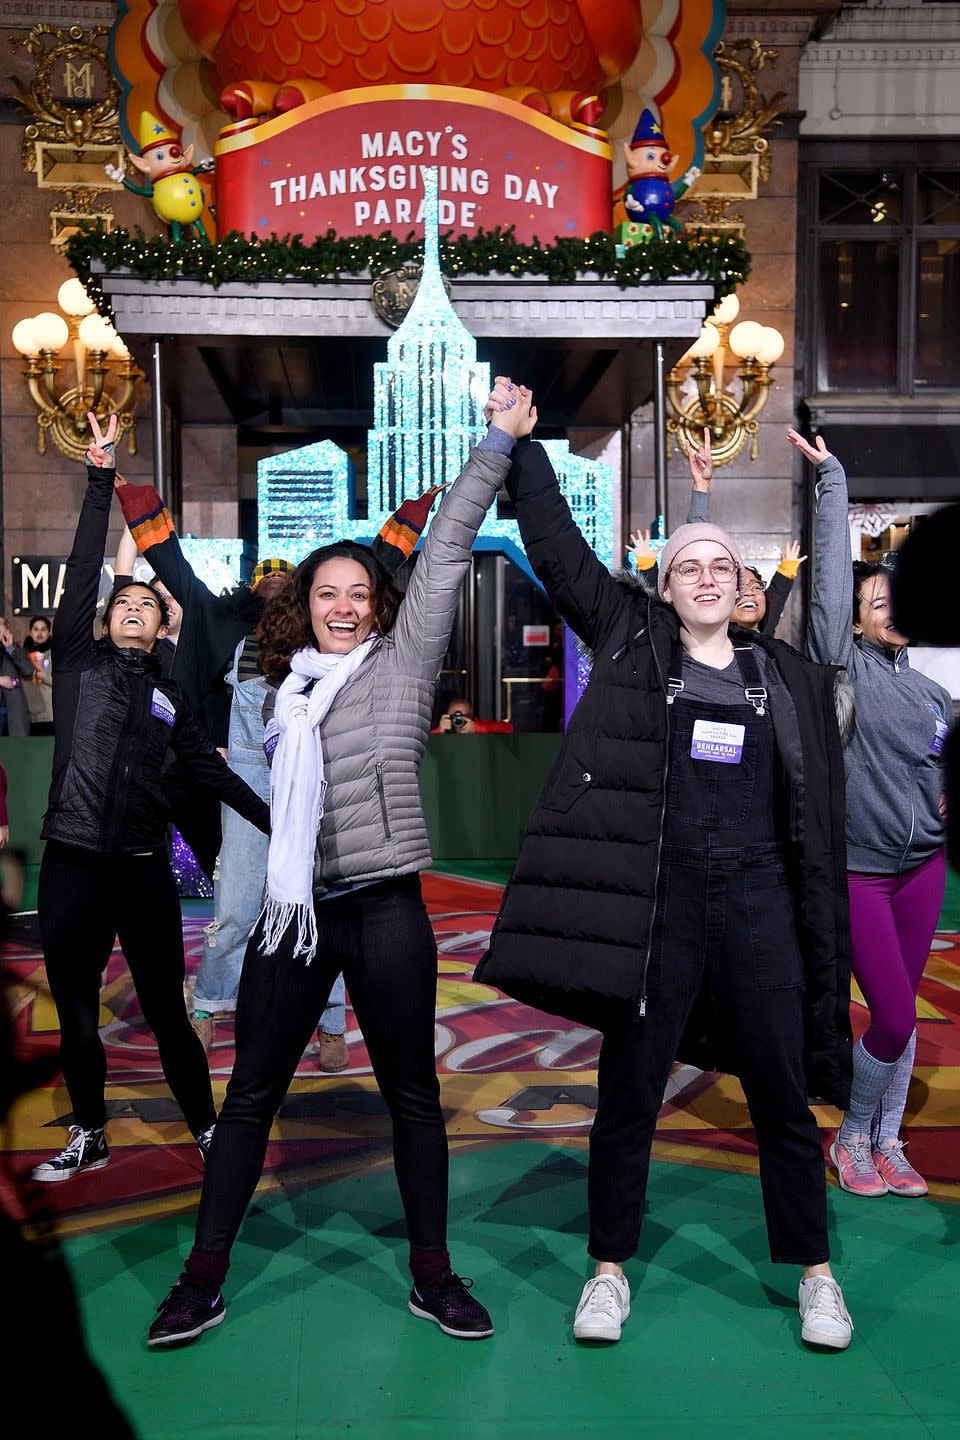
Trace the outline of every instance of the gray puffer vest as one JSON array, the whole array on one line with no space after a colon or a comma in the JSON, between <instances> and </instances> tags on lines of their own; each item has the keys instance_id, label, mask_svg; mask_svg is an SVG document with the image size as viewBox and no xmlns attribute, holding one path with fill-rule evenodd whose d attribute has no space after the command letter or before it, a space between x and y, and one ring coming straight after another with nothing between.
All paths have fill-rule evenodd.
<instances>
[{"instance_id":1,"label":"gray puffer vest","mask_svg":"<svg viewBox=\"0 0 960 1440\"><path fill-rule=\"evenodd\" d=\"M473 541L510 468L510 456L475 448L433 518L394 626L340 691L321 727L327 789L316 854L314 889L319 894L334 886L393 877L427 868L432 861L420 799L418 775L430 728L434 693L454 622L462 580L469 567ZM273 714L275 691L270 691L264 705L265 721Z\"/></svg>"}]
</instances>

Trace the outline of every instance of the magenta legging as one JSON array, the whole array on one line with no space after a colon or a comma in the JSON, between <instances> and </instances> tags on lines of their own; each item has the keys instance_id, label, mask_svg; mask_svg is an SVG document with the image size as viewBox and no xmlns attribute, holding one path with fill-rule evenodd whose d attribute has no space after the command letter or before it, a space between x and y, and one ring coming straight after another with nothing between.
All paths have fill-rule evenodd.
<instances>
[{"instance_id":1,"label":"magenta legging","mask_svg":"<svg viewBox=\"0 0 960 1440\"><path fill-rule=\"evenodd\" d=\"M929 953L944 896L946 872L943 848L911 870L891 875L848 873L852 947L852 971L869 1008L870 1025L863 1037L864 1049L878 1061L895 1062L903 1052L916 1025L916 995Z\"/></svg>"}]
</instances>

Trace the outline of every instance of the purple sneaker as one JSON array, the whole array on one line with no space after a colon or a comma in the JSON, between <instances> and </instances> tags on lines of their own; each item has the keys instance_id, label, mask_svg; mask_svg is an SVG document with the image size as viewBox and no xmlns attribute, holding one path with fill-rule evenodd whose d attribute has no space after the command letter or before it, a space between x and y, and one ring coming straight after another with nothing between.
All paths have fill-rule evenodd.
<instances>
[{"instance_id":1,"label":"purple sneaker","mask_svg":"<svg viewBox=\"0 0 960 1440\"><path fill-rule=\"evenodd\" d=\"M150 1348L183 1346L195 1340L206 1330L221 1324L225 1318L226 1307L220 1291L194 1282L184 1272L178 1279L164 1300L158 1307L158 1317L149 1328L147 1343Z\"/></svg>"},{"instance_id":2,"label":"purple sneaker","mask_svg":"<svg viewBox=\"0 0 960 1440\"><path fill-rule=\"evenodd\" d=\"M438 1286L414 1285L409 1296L409 1309L414 1315L433 1321L446 1335L469 1340L490 1337L493 1333L493 1325L487 1310L468 1293L473 1285L472 1279L463 1279L451 1272Z\"/></svg>"}]
</instances>

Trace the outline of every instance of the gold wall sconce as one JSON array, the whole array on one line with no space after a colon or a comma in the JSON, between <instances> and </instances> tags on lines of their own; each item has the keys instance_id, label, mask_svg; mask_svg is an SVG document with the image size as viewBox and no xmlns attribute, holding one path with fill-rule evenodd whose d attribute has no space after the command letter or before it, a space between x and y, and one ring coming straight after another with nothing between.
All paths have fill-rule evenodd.
<instances>
[{"instance_id":1,"label":"gold wall sconce","mask_svg":"<svg viewBox=\"0 0 960 1440\"><path fill-rule=\"evenodd\" d=\"M81 460L92 439L86 413L93 412L104 430L110 414L118 415L118 440L126 433L129 454L136 453L135 417L133 409L136 387L142 376L126 346L111 323L98 314L78 278L65 281L58 291L58 303L63 314L49 311L18 321L12 332L13 345L24 358L23 374L38 411L37 451L45 455L47 434L61 453L73 460ZM62 367L59 353L71 342L76 384L58 393L57 376Z\"/></svg>"},{"instance_id":2,"label":"gold wall sconce","mask_svg":"<svg viewBox=\"0 0 960 1440\"><path fill-rule=\"evenodd\" d=\"M699 338L667 374L666 387L668 408L667 431L676 438L684 453L699 448L704 428L710 429L713 464L721 466L731 463L741 452L748 438L751 442L750 460L759 458L759 414L765 405L771 382L770 372L785 350L785 340L777 329L747 320L733 325L739 313L739 301L734 294L724 298L703 326ZM725 383L727 352L741 362L736 373L741 385L739 397Z\"/></svg>"}]
</instances>

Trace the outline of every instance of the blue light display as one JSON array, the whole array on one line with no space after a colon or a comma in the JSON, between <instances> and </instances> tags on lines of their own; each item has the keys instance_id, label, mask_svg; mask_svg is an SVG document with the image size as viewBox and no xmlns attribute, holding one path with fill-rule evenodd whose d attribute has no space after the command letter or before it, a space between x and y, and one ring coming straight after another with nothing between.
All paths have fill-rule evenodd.
<instances>
[{"instance_id":1,"label":"blue light display","mask_svg":"<svg viewBox=\"0 0 960 1440\"><path fill-rule=\"evenodd\" d=\"M387 360L374 366L374 427L368 434L368 519L354 519L352 480L348 455L329 440L258 462L259 552L298 561L313 548L340 538L371 539L401 501L421 494L429 485L456 479L470 451L486 431L483 408L491 387L490 366L477 360L476 342L458 317L445 290L439 262L437 170L425 171L425 253L422 279L410 310L387 344ZM612 474L606 464L573 454L567 441L544 442L578 526L606 565L613 564ZM488 513L479 533L481 538L507 540L520 547L517 521L498 518L495 509Z\"/></svg>"}]
</instances>

